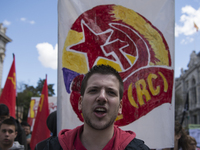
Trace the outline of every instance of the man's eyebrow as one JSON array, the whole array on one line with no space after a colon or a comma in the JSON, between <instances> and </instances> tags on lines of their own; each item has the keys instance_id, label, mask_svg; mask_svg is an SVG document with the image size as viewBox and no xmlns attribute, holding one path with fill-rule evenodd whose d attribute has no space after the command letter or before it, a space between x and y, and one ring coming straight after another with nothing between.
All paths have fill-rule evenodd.
<instances>
[{"instance_id":1,"label":"man's eyebrow","mask_svg":"<svg viewBox=\"0 0 200 150\"><path fill-rule=\"evenodd\" d=\"M108 87L110 88L107 88L108 90L113 91L117 93L119 92L118 89L112 88Z\"/></svg>"},{"instance_id":2,"label":"man's eyebrow","mask_svg":"<svg viewBox=\"0 0 200 150\"><path fill-rule=\"evenodd\" d=\"M97 90L99 88L96 86L93 86L89 87L85 90L88 91L93 90Z\"/></svg>"},{"instance_id":3,"label":"man's eyebrow","mask_svg":"<svg viewBox=\"0 0 200 150\"><path fill-rule=\"evenodd\" d=\"M98 86L94 85L90 86L89 85L88 89L93 89L96 88L94 89L100 88Z\"/></svg>"}]
</instances>

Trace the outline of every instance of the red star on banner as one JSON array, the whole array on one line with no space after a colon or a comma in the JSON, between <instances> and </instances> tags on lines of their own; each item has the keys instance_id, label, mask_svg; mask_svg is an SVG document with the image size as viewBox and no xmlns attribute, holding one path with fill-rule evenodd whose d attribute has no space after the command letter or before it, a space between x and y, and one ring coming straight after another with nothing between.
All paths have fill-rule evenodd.
<instances>
[{"instance_id":1,"label":"red star on banner","mask_svg":"<svg viewBox=\"0 0 200 150\"><path fill-rule=\"evenodd\" d=\"M126 69L130 67L131 67L131 66L128 60L127 59L127 58L123 52L122 53L122 48L126 47L127 46L129 45L125 42L118 40L116 40L116 41L104 46L104 49L106 53L108 53L115 52L115 53L120 60L121 63L124 69Z\"/></svg>"},{"instance_id":2,"label":"red star on banner","mask_svg":"<svg viewBox=\"0 0 200 150\"><path fill-rule=\"evenodd\" d=\"M71 48L69 49L74 50L87 53L88 60L89 62L89 67L91 68L98 57L103 57L108 59L116 61L114 57L110 55L111 56L106 56L103 52L101 46L105 44L109 36L111 35L111 31L98 34L94 33L90 28L83 23L82 22L82 26L84 33L84 35L85 39L83 43L78 43L78 44L71 47Z\"/></svg>"}]
</instances>

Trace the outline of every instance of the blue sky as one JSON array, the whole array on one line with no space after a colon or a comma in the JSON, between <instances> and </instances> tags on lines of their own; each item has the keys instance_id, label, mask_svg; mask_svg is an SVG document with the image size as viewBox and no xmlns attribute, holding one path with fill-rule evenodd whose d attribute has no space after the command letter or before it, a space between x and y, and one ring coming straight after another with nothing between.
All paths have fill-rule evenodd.
<instances>
[{"instance_id":1,"label":"blue sky","mask_svg":"<svg viewBox=\"0 0 200 150\"><path fill-rule=\"evenodd\" d=\"M17 85L20 86L21 83L25 83L31 85L36 86L39 78L44 79L47 73L48 79L48 84L54 84L55 93L57 94L57 36L58 29L57 10L57 0L37 0L33 1L11 0L2 0L0 7L0 23L3 23L3 27L7 27L6 35L12 39L12 42L8 43L6 47L6 56L4 60L3 73L2 83L2 87L4 86L13 58L12 54L14 53L16 58ZM175 69L175 77L180 77L180 70L182 67L185 71L187 69L187 65L189 62L191 52L195 50L197 54L200 50L200 45L198 41L200 40L200 33L195 30L193 23L194 22L200 27L200 0L175 0Z\"/></svg>"},{"instance_id":2,"label":"blue sky","mask_svg":"<svg viewBox=\"0 0 200 150\"><path fill-rule=\"evenodd\" d=\"M1 1L0 10L1 13L0 18L0 22L4 24L4 27L7 27L6 35L12 39L12 42L8 43L6 47L6 56L4 62L3 74L2 87L4 86L13 58L12 53L16 54L15 55L16 61L16 68L17 84L19 87L21 83L26 83L30 85L36 86L39 78L44 79L47 73L47 80L48 84L55 84L54 87L56 94L57 84L57 58L56 60L57 49L55 49L57 42L57 33L58 29L57 24L57 0L25 1L5 0ZM40 59L44 60L41 63ZM47 52L45 55L42 53Z\"/></svg>"}]
</instances>

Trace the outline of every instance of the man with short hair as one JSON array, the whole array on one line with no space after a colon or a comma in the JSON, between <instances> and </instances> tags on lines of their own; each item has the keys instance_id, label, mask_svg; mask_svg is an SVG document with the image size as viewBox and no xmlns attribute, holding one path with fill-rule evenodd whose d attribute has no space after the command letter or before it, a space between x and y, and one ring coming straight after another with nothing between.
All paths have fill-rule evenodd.
<instances>
[{"instance_id":1,"label":"man with short hair","mask_svg":"<svg viewBox=\"0 0 200 150\"><path fill-rule=\"evenodd\" d=\"M13 120L13 122L14 120L18 128L17 137L16 135L15 141L17 141L22 145L24 145L25 149L26 150L27 150L27 145L25 132L23 128L21 126L18 120L13 118L12 116L11 118L8 107L4 104L0 104L0 123L4 120L9 118Z\"/></svg>"},{"instance_id":2,"label":"man with short hair","mask_svg":"<svg viewBox=\"0 0 200 150\"><path fill-rule=\"evenodd\" d=\"M26 121L22 121L24 122L21 122L21 125L25 132L26 136L26 141L28 146L28 150L31 150L30 146L31 136L31 127Z\"/></svg>"},{"instance_id":3,"label":"man with short hair","mask_svg":"<svg viewBox=\"0 0 200 150\"><path fill-rule=\"evenodd\" d=\"M17 133L17 126L13 120L9 118L10 119L6 119L0 123L0 150L7 150L12 147L15 137L16 139Z\"/></svg>"},{"instance_id":4,"label":"man with short hair","mask_svg":"<svg viewBox=\"0 0 200 150\"><path fill-rule=\"evenodd\" d=\"M119 74L115 69L110 66L106 65L97 65L92 68L85 76L82 82L81 87L81 95L78 104L78 109L82 112L84 120L84 124L83 125L71 130L67 129L62 130L59 134L57 138L51 139L44 149L45 150L70 150L74 149L81 150L118 150L149 150L142 140L136 139L136 134L131 131L124 131L114 125L115 120L118 115L122 113L123 82Z\"/></svg>"},{"instance_id":5,"label":"man with short hair","mask_svg":"<svg viewBox=\"0 0 200 150\"><path fill-rule=\"evenodd\" d=\"M197 142L195 138L189 135L187 135L188 141L188 150L196 150L197 144Z\"/></svg>"}]
</instances>

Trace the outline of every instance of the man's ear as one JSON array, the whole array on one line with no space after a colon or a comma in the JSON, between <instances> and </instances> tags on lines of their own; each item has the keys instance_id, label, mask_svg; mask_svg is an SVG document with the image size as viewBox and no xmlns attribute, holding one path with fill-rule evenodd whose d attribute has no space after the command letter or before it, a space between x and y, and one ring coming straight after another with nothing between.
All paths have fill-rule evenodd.
<instances>
[{"instance_id":1,"label":"man's ear","mask_svg":"<svg viewBox=\"0 0 200 150\"><path fill-rule=\"evenodd\" d=\"M119 106L118 114L122 114L122 108L123 102L121 98Z\"/></svg>"},{"instance_id":2,"label":"man's ear","mask_svg":"<svg viewBox=\"0 0 200 150\"><path fill-rule=\"evenodd\" d=\"M18 133L19 132L15 131L15 139L16 137Z\"/></svg>"},{"instance_id":3,"label":"man's ear","mask_svg":"<svg viewBox=\"0 0 200 150\"><path fill-rule=\"evenodd\" d=\"M81 111L82 109L82 96L79 97L78 106L78 110Z\"/></svg>"}]
</instances>

